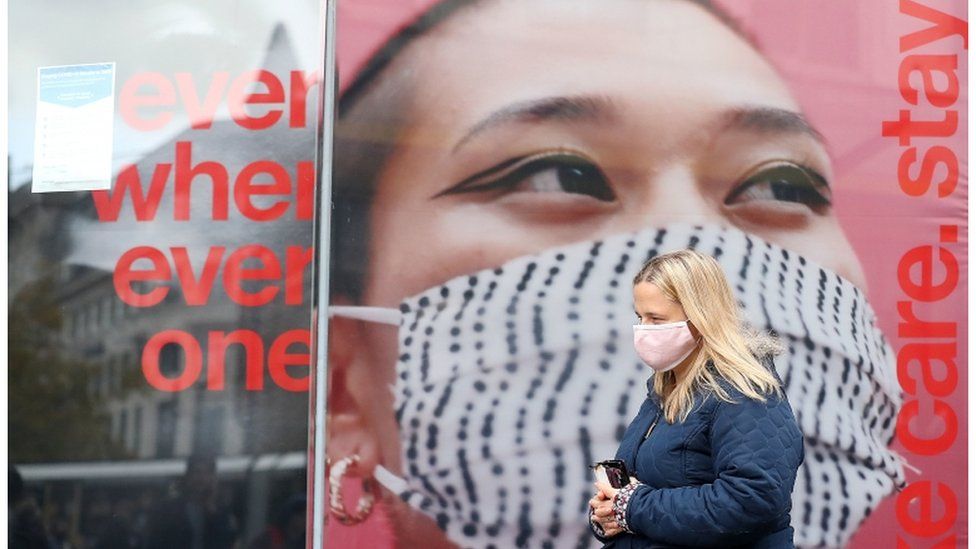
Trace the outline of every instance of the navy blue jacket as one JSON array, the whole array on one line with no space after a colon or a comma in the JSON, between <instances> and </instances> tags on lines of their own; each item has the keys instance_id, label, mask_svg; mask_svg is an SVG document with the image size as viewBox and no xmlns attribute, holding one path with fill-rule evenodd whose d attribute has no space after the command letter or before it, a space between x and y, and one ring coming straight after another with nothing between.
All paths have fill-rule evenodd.
<instances>
[{"instance_id":1,"label":"navy blue jacket","mask_svg":"<svg viewBox=\"0 0 976 549\"><path fill-rule=\"evenodd\" d=\"M660 401L648 380L648 397L625 432L616 455L625 462L631 474L644 484L635 491L627 506L627 523L634 534L622 533L610 538L598 537L607 548L692 547L744 547L768 549L793 547L793 530L790 525L791 494L798 468L803 458L803 440L786 396L769 395L764 403L746 397L727 384L722 385L736 402L726 402L711 394L699 394L687 419L670 424L664 420ZM645 441L644 435L656 420L656 425Z\"/></svg>"}]
</instances>

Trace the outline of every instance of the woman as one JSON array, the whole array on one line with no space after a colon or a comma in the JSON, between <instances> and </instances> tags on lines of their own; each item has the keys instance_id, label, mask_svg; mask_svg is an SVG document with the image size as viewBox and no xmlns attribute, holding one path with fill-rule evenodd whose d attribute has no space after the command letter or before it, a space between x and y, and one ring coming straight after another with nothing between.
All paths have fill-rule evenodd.
<instances>
[{"instance_id":1,"label":"woman","mask_svg":"<svg viewBox=\"0 0 976 549\"><path fill-rule=\"evenodd\" d=\"M776 341L765 334L754 334L744 330L732 292L719 264L711 257L688 249L660 255L646 262L633 281L634 306L639 324L634 326L634 344L640 358L655 372L648 382L648 397L625 433L616 454L636 476L629 485L618 490L603 482L597 482L598 492L590 501L596 534L609 547L689 546L782 548L794 546L790 521L790 496L803 451L802 437L770 359Z\"/></svg>"},{"instance_id":2,"label":"woman","mask_svg":"<svg viewBox=\"0 0 976 549\"><path fill-rule=\"evenodd\" d=\"M590 462L613 452L633 413L631 395L647 375L639 363L622 351L630 346L618 305L631 299L627 273L662 250L691 247L718 258L751 325L777 331L789 348L777 364L805 435L810 458L798 478L795 503L798 543L840 546L900 480L901 467L887 448L899 402L888 350L863 294L864 275L833 211L831 162L825 147L774 69L714 8L703 2L679 0L448 1L438 3L382 47L342 95L335 131L332 226L331 304L341 306L329 326L329 453L335 481L381 481L380 504L401 546L583 547L594 541L584 521L591 488ZM374 508L366 506L332 522L363 520Z\"/></svg>"}]
</instances>

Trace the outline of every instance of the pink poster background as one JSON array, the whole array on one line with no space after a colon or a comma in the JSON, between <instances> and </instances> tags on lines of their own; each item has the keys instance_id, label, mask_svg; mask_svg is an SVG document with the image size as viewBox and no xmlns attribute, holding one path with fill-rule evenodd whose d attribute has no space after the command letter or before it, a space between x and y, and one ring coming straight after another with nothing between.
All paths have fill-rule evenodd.
<instances>
[{"instance_id":1,"label":"pink poster background","mask_svg":"<svg viewBox=\"0 0 976 549\"><path fill-rule=\"evenodd\" d=\"M943 400L955 411L959 429L950 449L935 456L914 455L896 441L893 445L919 473L905 468L908 485L921 480L945 483L954 491L957 506L954 525L941 535L928 539L909 535L896 517L897 494L888 497L860 528L850 547L895 547L898 535L911 546L930 546L955 533L955 544L966 546L967 488L967 377L968 348L966 340L967 226L966 85L968 69L963 40L956 34L903 54L899 49L900 38L932 25L899 11L899 2L874 0L851 2L783 2L779 0L721 1L757 39L763 52L782 74L810 120L827 139L836 172L836 212L862 264L869 285L868 297L879 317L879 324L896 352L909 340L899 337L898 301L909 299L899 284L899 259L915 246L939 245L940 225L959 227L957 241L944 244L959 263L959 284L948 298L928 304L916 304L914 311L920 318L956 322L959 376L957 387ZM957 55L960 98L948 108L958 113L958 129L953 136L913 140L921 155L932 144L950 148L959 159L959 183L947 197L939 198L933 188L921 196L907 196L898 185L898 160L904 150L896 138L882 136L882 122L898 120L899 110L910 109L915 120L943 120L943 109L931 107L924 99L911 106L899 92L899 65L907 54ZM340 86L344 88L363 61L387 36L433 2L429 0L339 0L337 37ZM351 529L331 520L327 531L329 547L382 546L391 538L382 516L375 514L365 524ZM933 397L905 395L906 403L918 397L922 417L912 423L912 433L932 439L943 431L942 419L932 418ZM966 5L958 1L921 2L936 10L967 20ZM919 501L904 505L912 517L918 518ZM931 512L936 520L946 510L936 501ZM934 281L944 280L946 272L935 267ZM944 78L935 84L944 90Z\"/></svg>"}]
</instances>

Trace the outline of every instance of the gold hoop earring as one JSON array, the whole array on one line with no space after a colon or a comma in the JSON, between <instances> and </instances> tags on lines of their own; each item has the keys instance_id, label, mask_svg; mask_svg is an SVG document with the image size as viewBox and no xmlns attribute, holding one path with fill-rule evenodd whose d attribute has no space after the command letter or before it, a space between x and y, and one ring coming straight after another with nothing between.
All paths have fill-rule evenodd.
<instances>
[{"instance_id":1,"label":"gold hoop earring","mask_svg":"<svg viewBox=\"0 0 976 549\"><path fill-rule=\"evenodd\" d=\"M366 477L362 479L363 492L357 504L355 513L349 513L346 508L342 494L342 482L350 465L359 465L360 457L354 454L341 459L330 468L329 477L329 505L331 513L344 525L354 525L363 521L370 515L375 502L374 485L372 477Z\"/></svg>"}]
</instances>

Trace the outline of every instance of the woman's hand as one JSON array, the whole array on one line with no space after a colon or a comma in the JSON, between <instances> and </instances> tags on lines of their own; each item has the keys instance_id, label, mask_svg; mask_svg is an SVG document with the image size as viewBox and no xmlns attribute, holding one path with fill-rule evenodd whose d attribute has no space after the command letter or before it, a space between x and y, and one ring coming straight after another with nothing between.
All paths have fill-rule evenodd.
<instances>
[{"instance_id":1,"label":"woman's hand","mask_svg":"<svg viewBox=\"0 0 976 549\"><path fill-rule=\"evenodd\" d=\"M598 491L596 497L601 497L612 502L612 500L617 493L619 489L614 488L607 483L597 481L595 485Z\"/></svg>"},{"instance_id":2,"label":"woman's hand","mask_svg":"<svg viewBox=\"0 0 976 549\"><path fill-rule=\"evenodd\" d=\"M592 516L591 520L600 525L603 530L606 537L612 537L624 531L617 523L613 509L613 497L618 491L606 483L598 482L594 484L597 488L597 492L589 502L592 512Z\"/></svg>"}]
</instances>

